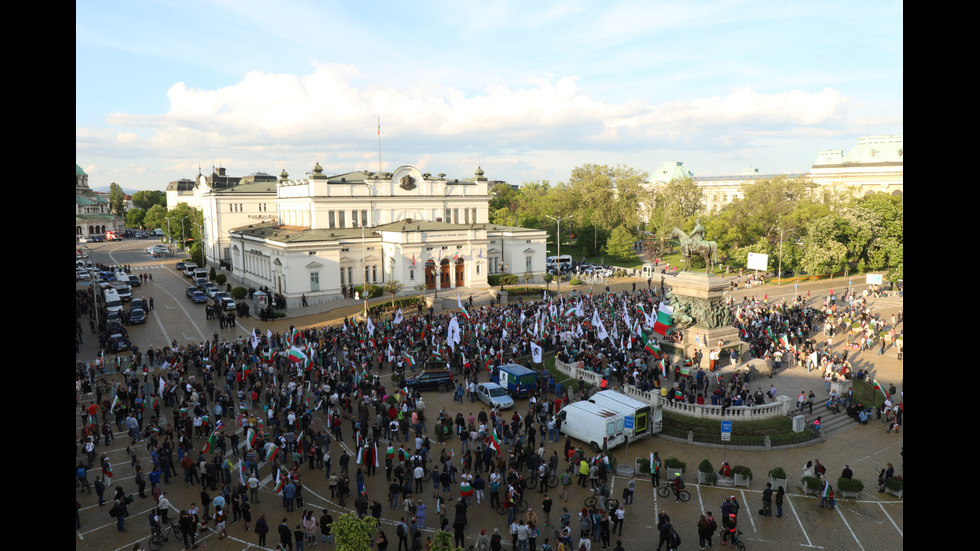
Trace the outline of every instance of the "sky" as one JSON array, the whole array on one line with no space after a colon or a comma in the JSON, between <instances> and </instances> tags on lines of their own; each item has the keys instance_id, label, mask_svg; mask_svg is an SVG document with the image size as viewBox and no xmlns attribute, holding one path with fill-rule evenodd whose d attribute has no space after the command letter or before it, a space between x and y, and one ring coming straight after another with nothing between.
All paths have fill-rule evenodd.
<instances>
[{"instance_id":1,"label":"sky","mask_svg":"<svg viewBox=\"0 0 980 551\"><path fill-rule=\"evenodd\" d=\"M107 0L76 3L76 164L85 170L94 189L114 182L128 190L163 190L168 183L222 166L234 177L259 172L301 178L318 162L329 176L354 170L391 171L404 164L451 178L471 178L479 165L488 179L512 183L567 181L573 168L587 164L622 165L651 173L675 160L698 176L726 176L754 167L762 174L804 173L822 149L850 151L864 135L903 134L903 3L898 1L822 2L751 0L459 1L341 1Z\"/></svg>"}]
</instances>

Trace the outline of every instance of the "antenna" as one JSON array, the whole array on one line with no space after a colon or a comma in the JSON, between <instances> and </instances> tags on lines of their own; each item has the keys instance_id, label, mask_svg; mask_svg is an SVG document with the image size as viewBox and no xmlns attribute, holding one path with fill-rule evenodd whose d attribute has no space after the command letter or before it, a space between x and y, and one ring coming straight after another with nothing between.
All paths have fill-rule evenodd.
<instances>
[{"instance_id":1,"label":"antenna","mask_svg":"<svg viewBox=\"0 0 980 551\"><path fill-rule=\"evenodd\" d=\"M378 172L381 173L382 169L381 143L380 122L380 115L378 115L378 125L377 130L378 140L379 162L379 168Z\"/></svg>"}]
</instances>

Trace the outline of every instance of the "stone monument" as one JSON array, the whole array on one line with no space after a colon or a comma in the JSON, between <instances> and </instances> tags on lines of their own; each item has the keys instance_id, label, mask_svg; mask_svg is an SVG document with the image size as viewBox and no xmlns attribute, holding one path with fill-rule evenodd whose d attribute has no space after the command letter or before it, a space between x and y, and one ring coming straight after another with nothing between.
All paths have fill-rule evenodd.
<instances>
[{"instance_id":1,"label":"stone monument","mask_svg":"<svg viewBox=\"0 0 980 551\"><path fill-rule=\"evenodd\" d=\"M719 277L707 272L703 273L686 270L667 280L669 289L667 295L668 303L673 309L673 328L680 330L683 334L683 340L679 343L665 343L665 346L673 351L672 361L680 360L679 356L691 357L696 349L701 349L703 356L707 359L711 350L719 350L721 360L726 359L731 349L736 347L740 355L746 344L740 338L739 331L731 325L733 316L731 309L724 301L725 292L729 287L729 283ZM681 244L683 250L694 250L695 242L712 243L703 241L703 228L701 232L692 232L692 237L683 236ZM684 234L675 228L675 233Z\"/></svg>"}]
</instances>

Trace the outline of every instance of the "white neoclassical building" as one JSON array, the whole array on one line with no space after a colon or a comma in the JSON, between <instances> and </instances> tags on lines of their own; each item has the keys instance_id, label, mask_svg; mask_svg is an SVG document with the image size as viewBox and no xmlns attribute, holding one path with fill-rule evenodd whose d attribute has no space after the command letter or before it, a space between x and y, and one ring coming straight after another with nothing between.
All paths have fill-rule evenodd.
<instances>
[{"instance_id":1,"label":"white neoclassical building","mask_svg":"<svg viewBox=\"0 0 980 551\"><path fill-rule=\"evenodd\" d=\"M447 178L444 173L434 176L407 165L390 172L358 171L327 177L318 163L303 179L290 179L284 170L274 183L263 174L256 178L243 177L235 184L226 183L231 177L216 172L210 177L198 177L193 189L179 190L186 201L204 212L204 247L208 261L230 268L234 277L249 286L266 287L286 297L288 305L298 304L304 295L311 305L340 299L342 286L376 284L399 280L407 293L420 284L429 289L487 289L487 275L510 273L539 280L545 274L546 231L488 224L489 188L483 171L478 168L473 179Z\"/></svg>"},{"instance_id":2,"label":"white neoclassical building","mask_svg":"<svg viewBox=\"0 0 980 551\"><path fill-rule=\"evenodd\" d=\"M882 135L865 137L858 140L858 145L846 154L841 150L830 150L820 151L808 174L808 178L821 187L834 186L846 186L852 188L860 196L875 192L881 192L896 195L902 195L904 191L904 156L903 135Z\"/></svg>"}]
</instances>

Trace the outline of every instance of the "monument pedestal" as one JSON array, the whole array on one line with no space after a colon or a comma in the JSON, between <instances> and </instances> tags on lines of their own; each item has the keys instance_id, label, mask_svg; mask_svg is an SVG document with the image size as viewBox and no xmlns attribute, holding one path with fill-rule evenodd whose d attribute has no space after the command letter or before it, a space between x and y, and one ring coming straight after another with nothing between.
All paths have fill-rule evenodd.
<instances>
[{"instance_id":1,"label":"monument pedestal","mask_svg":"<svg viewBox=\"0 0 980 551\"><path fill-rule=\"evenodd\" d=\"M718 364L726 363L731 349L736 348L741 355L747 343L740 340L739 331L731 325L732 315L730 309L725 303L724 296L729 287L729 283L719 277L707 273L686 271L666 280L672 297L671 304L675 309L675 324L678 320L678 311L695 318L695 324L682 330L684 336L682 342L671 346L675 352L691 357L696 349L701 349L705 360L712 349L721 351Z\"/></svg>"}]
</instances>

